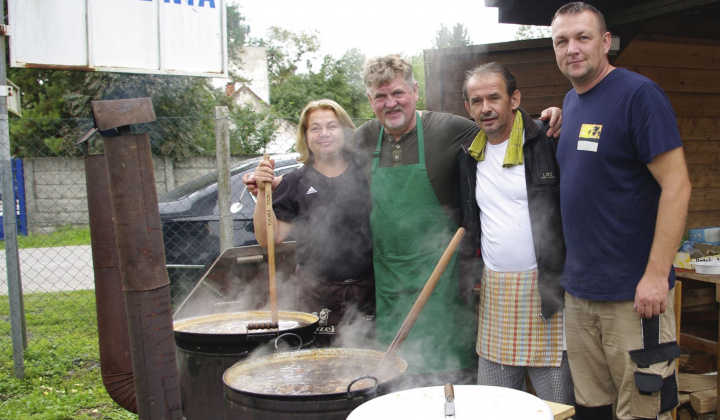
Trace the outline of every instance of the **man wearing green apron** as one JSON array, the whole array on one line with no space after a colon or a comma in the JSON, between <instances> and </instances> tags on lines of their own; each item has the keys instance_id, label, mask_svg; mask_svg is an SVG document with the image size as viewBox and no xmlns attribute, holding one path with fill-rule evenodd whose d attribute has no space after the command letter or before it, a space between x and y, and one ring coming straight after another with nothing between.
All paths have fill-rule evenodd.
<instances>
[{"instance_id":1,"label":"man wearing green apron","mask_svg":"<svg viewBox=\"0 0 720 420\"><path fill-rule=\"evenodd\" d=\"M359 146L371 160L367 162L370 175L372 207L371 224L376 282L377 320L376 337L381 348L388 348L451 239L460 226L460 198L457 162L460 141L477 135L477 126L468 119L448 114L415 111L418 92L410 63L398 56L391 55L368 61L365 68L365 81L370 102L378 119L366 123L358 129L356 136ZM462 248L452 259L402 346L399 355L408 362L413 386L471 383L475 383L475 364L474 337L477 326L470 302L474 281L471 272L461 288L458 253L466 253L472 258L476 251Z\"/></svg>"},{"instance_id":2,"label":"man wearing green apron","mask_svg":"<svg viewBox=\"0 0 720 420\"><path fill-rule=\"evenodd\" d=\"M411 64L400 56L390 55L369 60L365 65L364 78L369 100L377 119L364 124L355 132L358 146L369 159L367 163L371 186L372 211L370 224L373 236L377 310L377 326L376 335L379 345L386 348L393 339L461 222L458 158L462 141L476 137L479 128L471 120L451 114L416 110L418 91ZM408 362L412 386L476 383L476 358L474 341L477 329L477 320L470 303L476 276L472 271L472 262L477 256L477 249L465 238L437 285L400 350L400 356ZM555 109L551 123L555 122L560 112Z\"/></svg>"}]
</instances>

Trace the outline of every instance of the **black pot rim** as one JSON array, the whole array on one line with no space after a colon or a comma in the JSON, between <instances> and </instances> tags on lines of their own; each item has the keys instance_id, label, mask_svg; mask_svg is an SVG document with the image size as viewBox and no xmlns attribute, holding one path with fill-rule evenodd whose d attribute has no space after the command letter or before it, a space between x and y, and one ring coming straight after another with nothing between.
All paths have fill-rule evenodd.
<instances>
[{"instance_id":1,"label":"black pot rim","mask_svg":"<svg viewBox=\"0 0 720 420\"><path fill-rule=\"evenodd\" d=\"M375 393L368 395L364 393L373 386L353 390L360 395L349 395L347 391L326 393L282 394L260 393L236 388L228 382L228 377L234 369L238 369L242 366L270 364L274 359L284 359L290 357L299 357L316 353L329 353L336 356L348 353L345 357L350 357L362 355L366 357L370 355L376 356L379 362L384 353L376 350L345 348L320 348L318 349L309 349L290 352L279 352L240 361L226 370L222 379L226 394L230 393L247 397L266 400L289 401L313 400L313 401L345 399L350 400L365 400L373 397ZM407 370L407 361L397 356L392 356L393 367L399 365L397 375L383 382L378 382L377 386L382 389L402 380Z\"/></svg>"},{"instance_id":2,"label":"black pot rim","mask_svg":"<svg viewBox=\"0 0 720 420\"><path fill-rule=\"evenodd\" d=\"M244 354L260 345L275 339L281 334L290 333L299 336L304 346L314 341L314 333L319 321L317 316L303 312L291 311L278 311L280 320L302 321L306 324L299 327L274 331L267 330L260 332L236 333L213 333L182 331L174 330L174 336L177 347L186 351L213 354ZM178 327L185 323L199 322L219 318L228 318L237 317L250 320L254 322L270 319L270 311L240 311L229 313L206 315L181 319L174 322L174 327Z\"/></svg>"}]
</instances>

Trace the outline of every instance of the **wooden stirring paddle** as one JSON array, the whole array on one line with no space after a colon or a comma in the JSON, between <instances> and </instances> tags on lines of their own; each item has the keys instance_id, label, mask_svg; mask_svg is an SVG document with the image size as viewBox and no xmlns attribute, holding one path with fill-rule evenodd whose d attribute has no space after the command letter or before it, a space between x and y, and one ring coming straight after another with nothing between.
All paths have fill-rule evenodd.
<instances>
[{"instance_id":1,"label":"wooden stirring paddle","mask_svg":"<svg viewBox=\"0 0 720 420\"><path fill-rule=\"evenodd\" d=\"M272 211L272 183L268 183L265 187L265 202L267 230L268 254L269 284L271 315L271 321L275 326L275 328L279 328L278 308L277 301L276 274L275 258L274 239L274 233ZM269 154L265 153L263 156L264 160L269 161Z\"/></svg>"}]
</instances>

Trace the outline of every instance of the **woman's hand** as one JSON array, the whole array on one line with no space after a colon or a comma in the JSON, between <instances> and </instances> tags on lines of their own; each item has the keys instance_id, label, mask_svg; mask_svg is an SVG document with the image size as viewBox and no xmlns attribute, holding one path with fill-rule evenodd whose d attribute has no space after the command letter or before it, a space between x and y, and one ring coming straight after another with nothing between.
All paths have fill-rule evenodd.
<instances>
[{"instance_id":1,"label":"woman's hand","mask_svg":"<svg viewBox=\"0 0 720 420\"><path fill-rule=\"evenodd\" d=\"M242 180L250 194L256 197L261 189L264 191L265 183L272 183L272 188L274 191L282 180L282 176L274 176L275 159L271 159L269 160L262 160L254 172L244 174Z\"/></svg>"},{"instance_id":2,"label":"woman's hand","mask_svg":"<svg viewBox=\"0 0 720 420\"><path fill-rule=\"evenodd\" d=\"M275 161L272 159L268 160L261 160L258 165L253 175L253 177L255 184L260 191L264 191L265 187L269 184L272 185L274 178L274 171Z\"/></svg>"}]
</instances>

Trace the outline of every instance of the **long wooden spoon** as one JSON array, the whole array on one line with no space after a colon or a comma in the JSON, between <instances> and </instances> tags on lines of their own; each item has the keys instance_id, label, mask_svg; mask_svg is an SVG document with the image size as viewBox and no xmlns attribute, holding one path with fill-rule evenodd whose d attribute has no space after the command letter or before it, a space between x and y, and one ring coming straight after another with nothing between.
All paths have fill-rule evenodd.
<instances>
[{"instance_id":1,"label":"long wooden spoon","mask_svg":"<svg viewBox=\"0 0 720 420\"><path fill-rule=\"evenodd\" d=\"M265 187L265 202L268 245L268 257L269 279L269 285L271 312L271 320L274 325L279 325L277 298L276 275L274 239L274 233L272 211L272 183L268 183ZM269 161L269 154L265 153L262 157L267 161Z\"/></svg>"}]
</instances>

